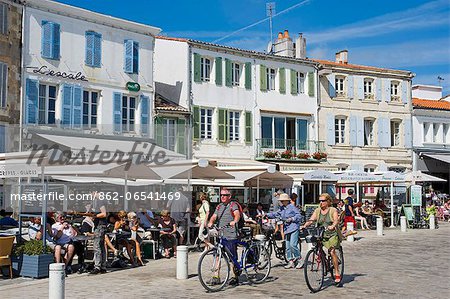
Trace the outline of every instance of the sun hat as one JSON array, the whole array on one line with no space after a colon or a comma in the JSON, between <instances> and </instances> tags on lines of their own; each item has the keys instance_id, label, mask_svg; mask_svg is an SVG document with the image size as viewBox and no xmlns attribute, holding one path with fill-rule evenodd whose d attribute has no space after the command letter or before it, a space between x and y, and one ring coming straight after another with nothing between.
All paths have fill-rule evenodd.
<instances>
[{"instance_id":1,"label":"sun hat","mask_svg":"<svg viewBox=\"0 0 450 299\"><path fill-rule=\"evenodd\" d=\"M288 194L284 193L280 194L280 195L278 199L278 201L290 201L290 198Z\"/></svg>"}]
</instances>

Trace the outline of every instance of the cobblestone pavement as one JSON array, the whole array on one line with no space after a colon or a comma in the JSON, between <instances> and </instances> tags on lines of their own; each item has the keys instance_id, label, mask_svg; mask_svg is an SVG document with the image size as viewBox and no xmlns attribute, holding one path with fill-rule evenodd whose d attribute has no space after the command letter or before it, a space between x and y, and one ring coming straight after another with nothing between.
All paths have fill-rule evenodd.
<instances>
[{"instance_id":1,"label":"cobblestone pavement","mask_svg":"<svg viewBox=\"0 0 450 299\"><path fill-rule=\"evenodd\" d=\"M287 298L292 297L343 298L448 298L450 275L449 264L450 250L450 224L444 223L436 230L410 230L402 234L398 229L386 230L384 237L377 237L375 231L364 231L356 235L357 241L352 243L344 242L345 268L344 285L340 289L326 282L324 290L315 294L310 293L305 283L302 270L285 270L277 259L273 260L273 267L268 281L259 285L242 285L227 288L221 292L207 295L196 277L196 269L199 253L189 254L189 279L184 281L175 280L176 259L151 261L144 267L117 271L95 276L73 274L66 279L66 298L115 298L122 296L133 298L195 298L206 296L214 298ZM48 294L48 279L36 280L18 278L13 280L5 279L0 280L0 298L46 298ZM303 243L303 253L307 251Z\"/></svg>"}]
</instances>

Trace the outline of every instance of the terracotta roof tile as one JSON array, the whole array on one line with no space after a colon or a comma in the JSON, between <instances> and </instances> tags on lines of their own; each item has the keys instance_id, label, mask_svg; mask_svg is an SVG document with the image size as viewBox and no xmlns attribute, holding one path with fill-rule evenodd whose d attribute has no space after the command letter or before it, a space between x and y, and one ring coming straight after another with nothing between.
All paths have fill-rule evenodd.
<instances>
[{"instance_id":1,"label":"terracotta roof tile","mask_svg":"<svg viewBox=\"0 0 450 299\"><path fill-rule=\"evenodd\" d=\"M391 69L383 68L368 66L353 64L343 63L339 63L334 61L315 59L311 59L314 61L319 63L323 65L340 67L354 69L363 70L383 72L389 71L390 72L400 72L406 74L410 74L410 72L409 71L399 70L395 70Z\"/></svg>"},{"instance_id":2,"label":"terracotta roof tile","mask_svg":"<svg viewBox=\"0 0 450 299\"><path fill-rule=\"evenodd\" d=\"M188 109L177 104L169 100L158 94L156 94L155 105L155 109L159 111L160 112L177 112L183 114L189 114L189 110Z\"/></svg>"},{"instance_id":3,"label":"terracotta roof tile","mask_svg":"<svg viewBox=\"0 0 450 299\"><path fill-rule=\"evenodd\" d=\"M412 101L413 107L416 108L436 109L437 110L446 110L450 111L450 102L448 102L444 100L429 100L425 99L413 98Z\"/></svg>"}]
</instances>

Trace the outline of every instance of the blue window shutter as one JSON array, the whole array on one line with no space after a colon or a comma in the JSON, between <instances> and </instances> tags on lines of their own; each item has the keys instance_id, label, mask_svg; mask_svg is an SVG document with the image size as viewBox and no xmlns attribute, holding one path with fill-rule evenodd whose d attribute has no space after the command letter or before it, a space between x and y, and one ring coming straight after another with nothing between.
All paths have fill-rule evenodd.
<instances>
[{"instance_id":1,"label":"blue window shutter","mask_svg":"<svg viewBox=\"0 0 450 299\"><path fill-rule=\"evenodd\" d=\"M47 21L42 21L41 42L41 56L45 58L53 58L52 55L52 23Z\"/></svg>"},{"instance_id":2,"label":"blue window shutter","mask_svg":"<svg viewBox=\"0 0 450 299\"><path fill-rule=\"evenodd\" d=\"M81 128L82 120L82 99L83 91L82 87L78 85L74 85L73 90L73 102L72 100L73 108L73 112L72 116L73 116L72 126L75 128Z\"/></svg>"},{"instance_id":3,"label":"blue window shutter","mask_svg":"<svg viewBox=\"0 0 450 299\"><path fill-rule=\"evenodd\" d=\"M377 131L378 143L379 147L385 147L385 130L384 125L385 125L383 117L379 117L377 121Z\"/></svg>"},{"instance_id":4,"label":"blue window shutter","mask_svg":"<svg viewBox=\"0 0 450 299\"><path fill-rule=\"evenodd\" d=\"M102 35L97 33L94 34L93 53L93 66L97 67L101 67L101 58L102 46L101 48L102 42Z\"/></svg>"},{"instance_id":5,"label":"blue window shutter","mask_svg":"<svg viewBox=\"0 0 450 299\"><path fill-rule=\"evenodd\" d=\"M25 122L28 124L37 124L38 116L38 94L39 84L37 80L27 79L26 80L26 117Z\"/></svg>"},{"instance_id":6,"label":"blue window shutter","mask_svg":"<svg viewBox=\"0 0 450 299\"><path fill-rule=\"evenodd\" d=\"M62 89L63 93L62 98L62 119L61 124L64 126L68 127L71 125L72 121L72 113L73 101L73 97L74 91L73 93L74 86L70 84L63 84Z\"/></svg>"},{"instance_id":7,"label":"blue window shutter","mask_svg":"<svg viewBox=\"0 0 450 299\"><path fill-rule=\"evenodd\" d=\"M52 23L52 57L50 58L58 60L60 57L60 25L55 23Z\"/></svg>"},{"instance_id":8,"label":"blue window shutter","mask_svg":"<svg viewBox=\"0 0 450 299\"><path fill-rule=\"evenodd\" d=\"M131 40L125 40L124 43L124 71L127 73L132 73L133 71L133 41Z\"/></svg>"},{"instance_id":9,"label":"blue window shutter","mask_svg":"<svg viewBox=\"0 0 450 299\"><path fill-rule=\"evenodd\" d=\"M353 146L357 146L357 117L355 116L350 116L350 145Z\"/></svg>"},{"instance_id":10,"label":"blue window shutter","mask_svg":"<svg viewBox=\"0 0 450 299\"><path fill-rule=\"evenodd\" d=\"M364 146L364 120L362 116L357 116L357 146Z\"/></svg>"},{"instance_id":11,"label":"blue window shutter","mask_svg":"<svg viewBox=\"0 0 450 299\"><path fill-rule=\"evenodd\" d=\"M330 98L332 98L336 97L335 82L335 75L333 74L331 74L327 76L328 80L328 86L329 94Z\"/></svg>"},{"instance_id":12,"label":"blue window shutter","mask_svg":"<svg viewBox=\"0 0 450 299\"><path fill-rule=\"evenodd\" d=\"M362 76L356 76L356 83L357 97L359 100L363 100L364 98L364 77Z\"/></svg>"},{"instance_id":13,"label":"blue window shutter","mask_svg":"<svg viewBox=\"0 0 450 299\"><path fill-rule=\"evenodd\" d=\"M385 140L386 147L391 147L391 130L390 132L391 126L390 120L389 118L385 118L384 128Z\"/></svg>"},{"instance_id":14,"label":"blue window shutter","mask_svg":"<svg viewBox=\"0 0 450 299\"><path fill-rule=\"evenodd\" d=\"M148 125L149 127L149 97L147 96L141 95L141 134L144 135L148 135L149 130Z\"/></svg>"},{"instance_id":15,"label":"blue window shutter","mask_svg":"<svg viewBox=\"0 0 450 299\"><path fill-rule=\"evenodd\" d=\"M384 98L386 102L390 102L391 98L391 83L389 79L385 79L383 80L384 90Z\"/></svg>"},{"instance_id":16,"label":"blue window shutter","mask_svg":"<svg viewBox=\"0 0 450 299\"><path fill-rule=\"evenodd\" d=\"M94 53L94 32L91 32L89 31L85 33L86 40L85 59L85 64L89 66L93 66L94 65L93 61Z\"/></svg>"},{"instance_id":17,"label":"blue window shutter","mask_svg":"<svg viewBox=\"0 0 450 299\"><path fill-rule=\"evenodd\" d=\"M408 83L407 81L403 81L402 83L401 81L401 86L400 86L402 90L401 97L402 97L402 101L404 104L408 104L409 100L408 102Z\"/></svg>"},{"instance_id":18,"label":"blue window shutter","mask_svg":"<svg viewBox=\"0 0 450 299\"><path fill-rule=\"evenodd\" d=\"M335 145L335 119L334 115L329 113L328 115L327 113L327 144L330 145Z\"/></svg>"},{"instance_id":19,"label":"blue window shutter","mask_svg":"<svg viewBox=\"0 0 450 299\"><path fill-rule=\"evenodd\" d=\"M382 82L380 78L377 78L375 81L375 96L377 100L377 101L381 102L382 100L382 89L381 82Z\"/></svg>"},{"instance_id":20,"label":"blue window shutter","mask_svg":"<svg viewBox=\"0 0 450 299\"><path fill-rule=\"evenodd\" d=\"M114 132L119 133L122 131L122 94L120 93L114 92L113 95L113 126Z\"/></svg>"},{"instance_id":21,"label":"blue window shutter","mask_svg":"<svg viewBox=\"0 0 450 299\"><path fill-rule=\"evenodd\" d=\"M404 125L404 142L405 148L412 148L412 143L411 126L411 120L409 119L404 119L403 123Z\"/></svg>"},{"instance_id":22,"label":"blue window shutter","mask_svg":"<svg viewBox=\"0 0 450 299\"><path fill-rule=\"evenodd\" d=\"M0 125L0 153L5 153L6 151L6 138L7 134L6 133L6 127L4 125ZM0 8L1 10L1 5Z\"/></svg>"},{"instance_id":23,"label":"blue window shutter","mask_svg":"<svg viewBox=\"0 0 450 299\"><path fill-rule=\"evenodd\" d=\"M133 73L138 74L139 72L139 43L137 42L133 42Z\"/></svg>"},{"instance_id":24,"label":"blue window shutter","mask_svg":"<svg viewBox=\"0 0 450 299\"><path fill-rule=\"evenodd\" d=\"M354 88L353 79L354 79L352 75L348 75L347 78L347 96L349 99L353 99L354 97Z\"/></svg>"}]
</instances>

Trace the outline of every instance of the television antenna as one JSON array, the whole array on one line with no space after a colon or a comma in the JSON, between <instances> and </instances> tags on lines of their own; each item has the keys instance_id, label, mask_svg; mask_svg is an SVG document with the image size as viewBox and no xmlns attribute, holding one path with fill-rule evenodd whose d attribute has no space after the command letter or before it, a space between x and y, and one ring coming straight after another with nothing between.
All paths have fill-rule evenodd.
<instances>
[{"instance_id":1,"label":"television antenna","mask_svg":"<svg viewBox=\"0 0 450 299\"><path fill-rule=\"evenodd\" d=\"M438 83L441 87L442 84L442 80L443 82L444 80L445 79L440 76L437 77Z\"/></svg>"},{"instance_id":2,"label":"television antenna","mask_svg":"<svg viewBox=\"0 0 450 299\"><path fill-rule=\"evenodd\" d=\"M273 53L273 28L272 19L275 14L276 14L275 7L275 2L268 2L270 3L266 3L266 15L269 19L270 31L270 54Z\"/></svg>"}]
</instances>

